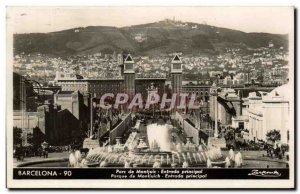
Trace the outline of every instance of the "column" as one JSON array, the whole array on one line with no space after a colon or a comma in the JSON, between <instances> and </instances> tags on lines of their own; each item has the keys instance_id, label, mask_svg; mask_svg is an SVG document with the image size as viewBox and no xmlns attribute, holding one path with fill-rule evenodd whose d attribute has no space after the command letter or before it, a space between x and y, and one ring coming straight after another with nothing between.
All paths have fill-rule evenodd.
<instances>
[{"instance_id":1,"label":"column","mask_svg":"<svg viewBox=\"0 0 300 194\"><path fill-rule=\"evenodd\" d=\"M215 124L214 137L217 138L218 136L218 107L217 96L215 96Z\"/></svg>"}]
</instances>

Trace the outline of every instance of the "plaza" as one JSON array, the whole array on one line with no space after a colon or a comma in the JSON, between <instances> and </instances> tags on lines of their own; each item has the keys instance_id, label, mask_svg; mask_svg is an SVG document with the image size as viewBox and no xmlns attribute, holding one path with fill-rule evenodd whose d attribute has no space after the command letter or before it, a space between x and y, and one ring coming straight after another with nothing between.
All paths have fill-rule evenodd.
<instances>
[{"instance_id":1,"label":"plaza","mask_svg":"<svg viewBox=\"0 0 300 194\"><path fill-rule=\"evenodd\" d=\"M120 57L120 76L115 79L103 79L95 80L64 77L57 71L55 83L62 88L54 94L54 103L48 102L37 108L38 114L28 114L26 122L15 123L22 126L34 126L36 121L36 128L51 146L69 146L68 151L85 149L89 152L81 152L87 160L85 166L94 165L105 166L144 167L197 167L201 166L238 167L256 166L267 167L275 165L288 167L288 151L287 118L264 129L253 118L262 113L254 113L266 105L258 106L259 103L267 103L272 108L273 104L283 103L282 109L275 108L271 111L277 115L283 114L288 118L289 101L285 99L282 87L276 88L269 88L268 92L248 91L248 98L242 98L240 94L245 92L244 89L220 87L217 79L204 93L186 92L183 85L183 63L177 54L170 60L170 87L166 89L166 80L160 78L155 81L151 79L138 80L135 75L135 62L129 53ZM279 130L280 138L268 143L266 135L273 129ZM75 141L69 138L71 133L78 137ZM96 87L95 83L101 88L100 93ZM273 161L273 157L279 158L279 161ZM260 152L268 151L261 157ZM69 122L63 125L62 119ZM119 85L115 85L113 81L118 81ZM28 144L25 137L23 144ZM23 131L23 135L31 132ZM253 96L258 93L261 97ZM143 82L143 87L138 86ZM225 152L230 151L230 156ZM79 86L75 90L73 86ZM81 133L87 133L84 137ZM47 122L51 120L56 122Z\"/></svg>"}]
</instances>

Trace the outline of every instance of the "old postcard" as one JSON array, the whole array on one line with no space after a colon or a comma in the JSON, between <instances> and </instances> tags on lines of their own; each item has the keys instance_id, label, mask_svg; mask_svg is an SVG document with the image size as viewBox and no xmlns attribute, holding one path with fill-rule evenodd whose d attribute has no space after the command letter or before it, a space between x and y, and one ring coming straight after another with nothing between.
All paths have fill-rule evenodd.
<instances>
[{"instance_id":1,"label":"old postcard","mask_svg":"<svg viewBox=\"0 0 300 194\"><path fill-rule=\"evenodd\" d=\"M291 189L295 187L295 130L294 117L295 113L294 28L294 7L7 7L7 184L7 188L107 188L115 189L130 188L183 188L187 189L248 188L274 189L279 188Z\"/></svg>"}]
</instances>

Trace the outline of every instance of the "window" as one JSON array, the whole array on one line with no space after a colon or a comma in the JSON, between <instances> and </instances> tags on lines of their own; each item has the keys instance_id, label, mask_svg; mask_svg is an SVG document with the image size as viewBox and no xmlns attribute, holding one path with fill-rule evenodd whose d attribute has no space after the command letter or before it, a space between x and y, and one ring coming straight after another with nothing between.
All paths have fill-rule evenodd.
<instances>
[{"instance_id":1,"label":"window","mask_svg":"<svg viewBox=\"0 0 300 194\"><path fill-rule=\"evenodd\" d=\"M126 64L125 66L125 70L133 70L133 64Z\"/></svg>"},{"instance_id":2,"label":"window","mask_svg":"<svg viewBox=\"0 0 300 194\"><path fill-rule=\"evenodd\" d=\"M177 70L181 70L181 64L173 64L173 69Z\"/></svg>"},{"instance_id":3,"label":"window","mask_svg":"<svg viewBox=\"0 0 300 194\"><path fill-rule=\"evenodd\" d=\"M240 122L238 123L239 129L244 129L244 122Z\"/></svg>"}]
</instances>

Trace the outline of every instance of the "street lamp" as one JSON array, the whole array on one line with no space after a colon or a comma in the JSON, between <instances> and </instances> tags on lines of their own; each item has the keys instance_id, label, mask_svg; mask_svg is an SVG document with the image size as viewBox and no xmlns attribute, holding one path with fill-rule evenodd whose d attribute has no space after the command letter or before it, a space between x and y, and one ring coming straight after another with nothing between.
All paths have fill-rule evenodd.
<instances>
[{"instance_id":1,"label":"street lamp","mask_svg":"<svg viewBox=\"0 0 300 194\"><path fill-rule=\"evenodd\" d=\"M94 94L90 93L90 133L89 135L91 139L92 137L94 132L93 129L93 119L94 121L93 115L94 117L93 112L93 102L96 97L96 95L97 94L93 93Z\"/></svg>"},{"instance_id":2,"label":"street lamp","mask_svg":"<svg viewBox=\"0 0 300 194\"><path fill-rule=\"evenodd\" d=\"M24 144L27 144L27 132L25 132L25 123L27 126L27 130L29 127L29 121L25 122L26 114L25 114L27 111L27 98L30 97L36 96L36 94L34 90L33 90L30 92L27 91L34 84L35 84L38 86L38 90L37 99L39 96L41 86L38 81L28 79L23 76L19 75L20 77L19 83L20 85L20 96L14 96L14 98L16 98L21 103L20 108L22 112L21 117L21 124L22 134L24 137ZM15 74L14 75L15 77Z\"/></svg>"},{"instance_id":3,"label":"street lamp","mask_svg":"<svg viewBox=\"0 0 300 194\"><path fill-rule=\"evenodd\" d=\"M212 87L210 89L210 95L214 96L213 97L214 106L215 110L215 117L214 115L215 119L214 134L215 139L216 138L218 137L218 104L217 100L218 94L218 88L216 84L217 83L213 83Z\"/></svg>"}]
</instances>

